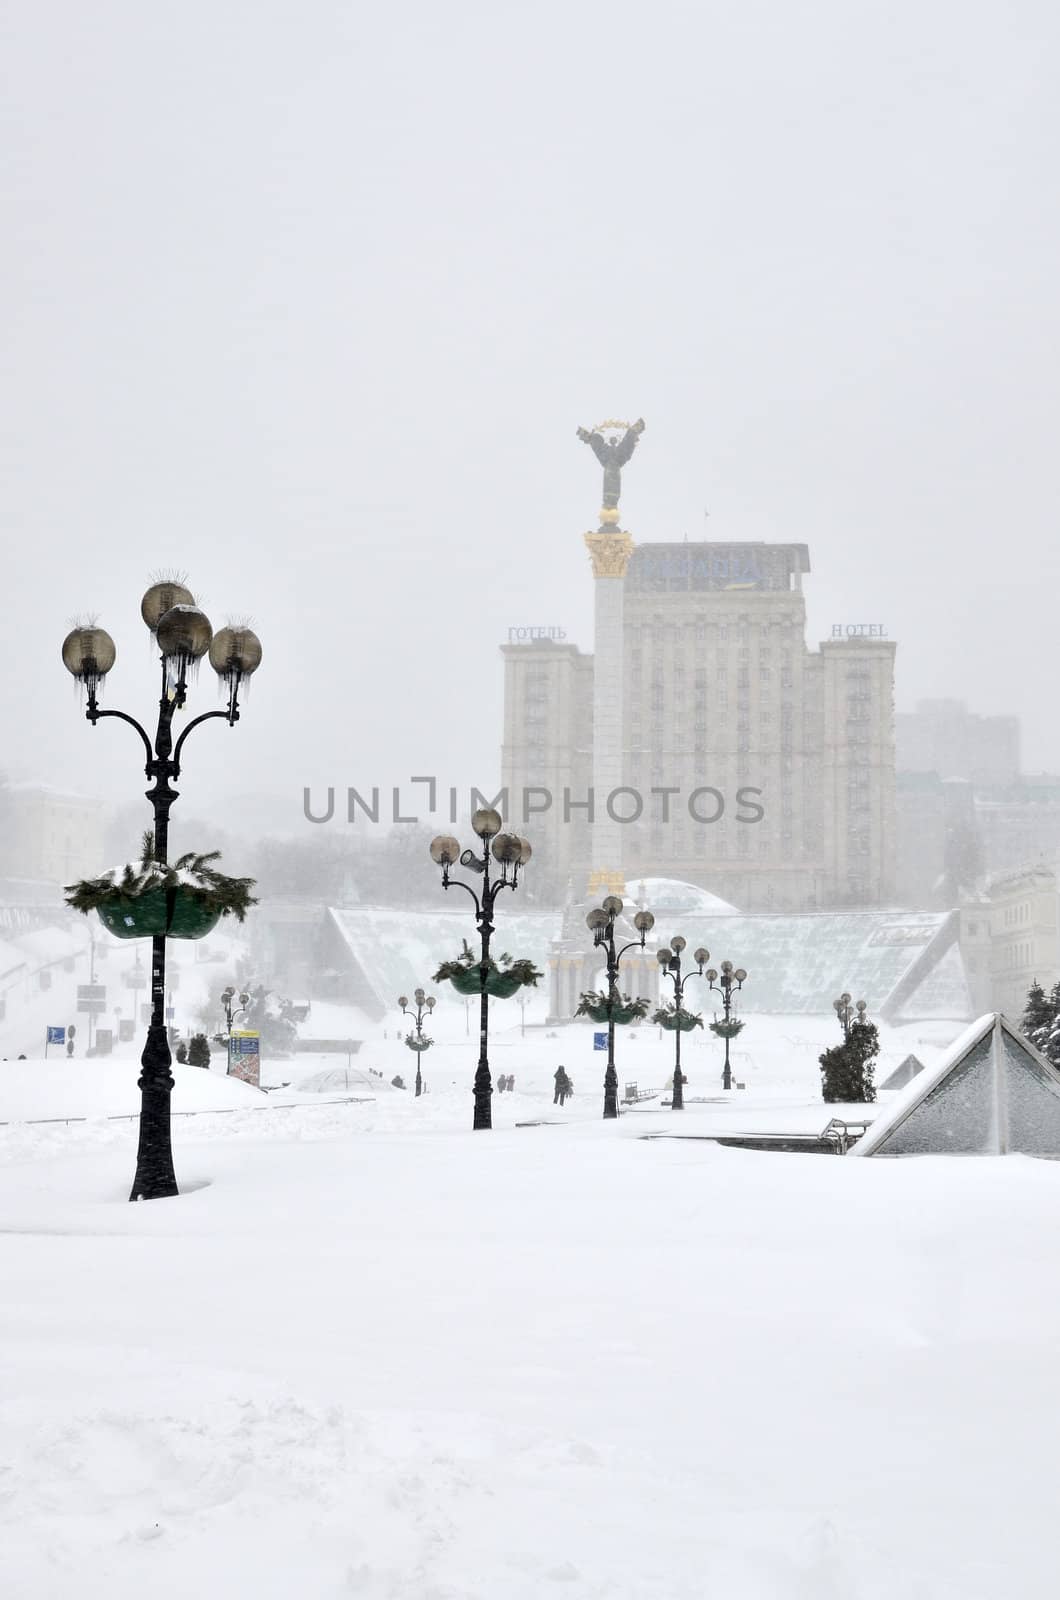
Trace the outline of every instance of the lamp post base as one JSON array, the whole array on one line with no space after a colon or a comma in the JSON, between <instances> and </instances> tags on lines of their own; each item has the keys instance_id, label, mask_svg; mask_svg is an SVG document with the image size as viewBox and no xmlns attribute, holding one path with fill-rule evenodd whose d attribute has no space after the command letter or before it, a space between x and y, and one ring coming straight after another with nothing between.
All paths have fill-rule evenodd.
<instances>
[{"instance_id":1,"label":"lamp post base","mask_svg":"<svg viewBox=\"0 0 1060 1600\"><path fill-rule=\"evenodd\" d=\"M617 1088L618 1083L616 1070L613 1064L609 1064L605 1073L603 1118L606 1120L611 1119L617 1119L619 1114Z\"/></svg>"},{"instance_id":2,"label":"lamp post base","mask_svg":"<svg viewBox=\"0 0 1060 1600\"><path fill-rule=\"evenodd\" d=\"M167 1031L164 1026L150 1026L141 1060L142 1070L138 1083L141 1093L141 1109L136 1174L129 1199L134 1201L175 1196L179 1193L173 1166L170 1117L171 1095L174 1084Z\"/></svg>"},{"instance_id":3,"label":"lamp post base","mask_svg":"<svg viewBox=\"0 0 1060 1600\"><path fill-rule=\"evenodd\" d=\"M491 1103L492 1091L491 1077L488 1067L480 1064L476 1072L474 1083L474 1106L473 1131L492 1129Z\"/></svg>"}]
</instances>

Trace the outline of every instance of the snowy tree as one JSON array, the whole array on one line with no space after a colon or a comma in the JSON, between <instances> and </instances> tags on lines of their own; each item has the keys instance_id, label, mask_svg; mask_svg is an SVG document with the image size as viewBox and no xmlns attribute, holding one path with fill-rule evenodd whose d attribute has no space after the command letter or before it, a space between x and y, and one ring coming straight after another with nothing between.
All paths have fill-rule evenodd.
<instances>
[{"instance_id":1,"label":"snowy tree","mask_svg":"<svg viewBox=\"0 0 1060 1600\"><path fill-rule=\"evenodd\" d=\"M291 1018L291 1006L289 1001L282 1000L260 985L250 989L250 1004L247 1009L244 1027L259 1032L262 1052L273 1057L286 1057L295 1051L297 1038L297 1026Z\"/></svg>"},{"instance_id":2,"label":"snowy tree","mask_svg":"<svg viewBox=\"0 0 1060 1600\"><path fill-rule=\"evenodd\" d=\"M189 1065L196 1067L208 1068L210 1063L210 1050L206 1034L200 1033L192 1037L188 1051L187 1060Z\"/></svg>"},{"instance_id":3,"label":"snowy tree","mask_svg":"<svg viewBox=\"0 0 1060 1600\"><path fill-rule=\"evenodd\" d=\"M1053 1065L1060 1066L1060 980L1053 987L1046 1002L1050 1013L1050 1021L1039 1028L1031 1040Z\"/></svg>"},{"instance_id":4,"label":"snowy tree","mask_svg":"<svg viewBox=\"0 0 1060 1600\"><path fill-rule=\"evenodd\" d=\"M826 1049L819 1058L822 1075L822 1094L825 1102L872 1103L876 1098L873 1063L879 1051L878 1029L873 1022L860 1021L852 1024L842 1043Z\"/></svg>"},{"instance_id":5,"label":"snowy tree","mask_svg":"<svg viewBox=\"0 0 1060 1600\"><path fill-rule=\"evenodd\" d=\"M1056 1019L1056 1006L1052 999L1048 997L1039 982L1035 980L1028 991L1026 1004L1020 1024L1020 1031L1030 1042L1041 1048L1052 1029Z\"/></svg>"}]
</instances>

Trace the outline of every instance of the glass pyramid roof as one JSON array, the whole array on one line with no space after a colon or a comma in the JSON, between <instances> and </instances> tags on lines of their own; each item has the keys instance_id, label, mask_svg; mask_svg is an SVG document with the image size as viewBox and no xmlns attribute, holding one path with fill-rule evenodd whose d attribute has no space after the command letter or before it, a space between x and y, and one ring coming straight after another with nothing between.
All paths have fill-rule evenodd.
<instances>
[{"instance_id":1,"label":"glass pyramid roof","mask_svg":"<svg viewBox=\"0 0 1060 1600\"><path fill-rule=\"evenodd\" d=\"M932 1067L919 1073L853 1148L851 1154L891 1156L946 1153L972 1155L1019 1153L1060 1159L1060 1073L999 1013L992 1013L974 1023Z\"/></svg>"}]
</instances>

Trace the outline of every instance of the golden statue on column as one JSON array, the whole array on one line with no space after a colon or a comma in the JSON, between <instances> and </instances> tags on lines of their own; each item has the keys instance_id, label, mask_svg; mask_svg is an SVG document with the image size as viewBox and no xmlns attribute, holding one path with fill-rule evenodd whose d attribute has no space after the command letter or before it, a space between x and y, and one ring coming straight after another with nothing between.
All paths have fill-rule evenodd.
<instances>
[{"instance_id":1,"label":"golden statue on column","mask_svg":"<svg viewBox=\"0 0 1060 1600\"><path fill-rule=\"evenodd\" d=\"M621 469L631 458L645 426L644 419L631 423L610 419L596 425L591 431L579 426L576 436L590 446L603 468L603 503L599 514L600 524L597 531L585 534L595 577L624 577L634 546L630 533L620 530L618 505L621 491ZM607 430L623 430L607 437Z\"/></svg>"}]
</instances>

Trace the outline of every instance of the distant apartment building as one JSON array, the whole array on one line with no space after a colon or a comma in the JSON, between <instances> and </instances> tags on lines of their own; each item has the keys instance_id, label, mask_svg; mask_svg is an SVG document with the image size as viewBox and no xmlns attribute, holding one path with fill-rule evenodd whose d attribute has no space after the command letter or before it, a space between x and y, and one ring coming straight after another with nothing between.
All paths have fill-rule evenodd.
<instances>
[{"instance_id":1,"label":"distant apartment building","mask_svg":"<svg viewBox=\"0 0 1060 1600\"><path fill-rule=\"evenodd\" d=\"M936 773L940 779L957 778L968 780L977 786L1010 784L1018 778L1020 770L1020 722L1015 715L984 716L970 711L962 700L919 700L914 712L895 715L897 767L900 772Z\"/></svg>"},{"instance_id":2,"label":"distant apartment building","mask_svg":"<svg viewBox=\"0 0 1060 1600\"><path fill-rule=\"evenodd\" d=\"M978 716L957 700L921 701L915 713L897 715L897 892L904 903L924 905L956 903L958 889L966 894L975 883L1043 864L1051 868L1060 850L1060 776L1019 774L1020 728L1017 716Z\"/></svg>"},{"instance_id":3,"label":"distant apartment building","mask_svg":"<svg viewBox=\"0 0 1060 1600\"><path fill-rule=\"evenodd\" d=\"M989 897L984 891L962 903L959 913L959 945L967 980L973 1015L978 1016L996 1008L994 1002L993 956Z\"/></svg>"},{"instance_id":4,"label":"distant apartment building","mask_svg":"<svg viewBox=\"0 0 1060 1600\"><path fill-rule=\"evenodd\" d=\"M541 889L549 890L553 899L561 898L576 864L589 860L589 816L584 806L568 802L584 799L592 783L593 657L568 643L537 638L527 643L502 646L505 664L502 781L509 797L507 815L533 839L535 876Z\"/></svg>"},{"instance_id":5,"label":"distant apartment building","mask_svg":"<svg viewBox=\"0 0 1060 1600\"><path fill-rule=\"evenodd\" d=\"M942 904L947 898L944 885L947 826L946 790L937 774L899 771L896 775L896 894L900 904L925 908Z\"/></svg>"},{"instance_id":6,"label":"distant apartment building","mask_svg":"<svg viewBox=\"0 0 1060 1600\"><path fill-rule=\"evenodd\" d=\"M65 885L81 877L100 873L104 866L104 808L99 801L46 786L27 783L0 784L0 877Z\"/></svg>"},{"instance_id":7,"label":"distant apartment building","mask_svg":"<svg viewBox=\"0 0 1060 1600\"><path fill-rule=\"evenodd\" d=\"M975 806L977 827L981 838L983 858L987 870L996 873L1010 871L1037 863L1052 864L1060 850L1060 777L1051 775L1023 776L1009 785L977 790Z\"/></svg>"},{"instance_id":8,"label":"distant apartment building","mask_svg":"<svg viewBox=\"0 0 1060 1600\"><path fill-rule=\"evenodd\" d=\"M955 906L962 895L972 890L986 869L980 833L974 786L964 778L941 779L936 773L898 772L896 779L897 856L896 891L900 903L918 907Z\"/></svg>"},{"instance_id":9,"label":"distant apartment building","mask_svg":"<svg viewBox=\"0 0 1060 1600\"><path fill-rule=\"evenodd\" d=\"M1036 980L1048 991L1060 976L1060 899L1055 869L1043 866L1034 866L992 879L983 891L962 907L960 942L973 1000L979 1010L998 1009L1017 1021L1024 1010L1028 990Z\"/></svg>"},{"instance_id":10,"label":"distant apartment building","mask_svg":"<svg viewBox=\"0 0 1060 1600\"><path fill-rule=\"evenodd\" d=\"M623 576L621 706L622 792L592 795L593 813L621 817L621 868L627 880L643 877L679 879L703 886L746 912L887 904L895 892L894 644L877 624L839 624L817 650L807 646L802 578L810 569L806 545L689 543L638 545ZM589 797L593 768L594 657L564 642L537 639L504 645L505 683L502 777L511 821L529 833L539 867L560 894L568 882L581 895L591 859Z\"/></svg>"},{"instance_id":11,"label":"distant apartment building","mask_svg":"<svg viewBox=\"0 0 1060 1600\"><path fill-rule=\"evenodd\" d=\"M960 897L988 879L1038 865L1051 866L1060 854L1060 777L1050 775L1026 776L1006 785L982 786L962 778L943 779L935 772L898 771L896 781L897 815L897 896L903 904L927 907L956 904Z\"/></svg>"}]
</instances>

